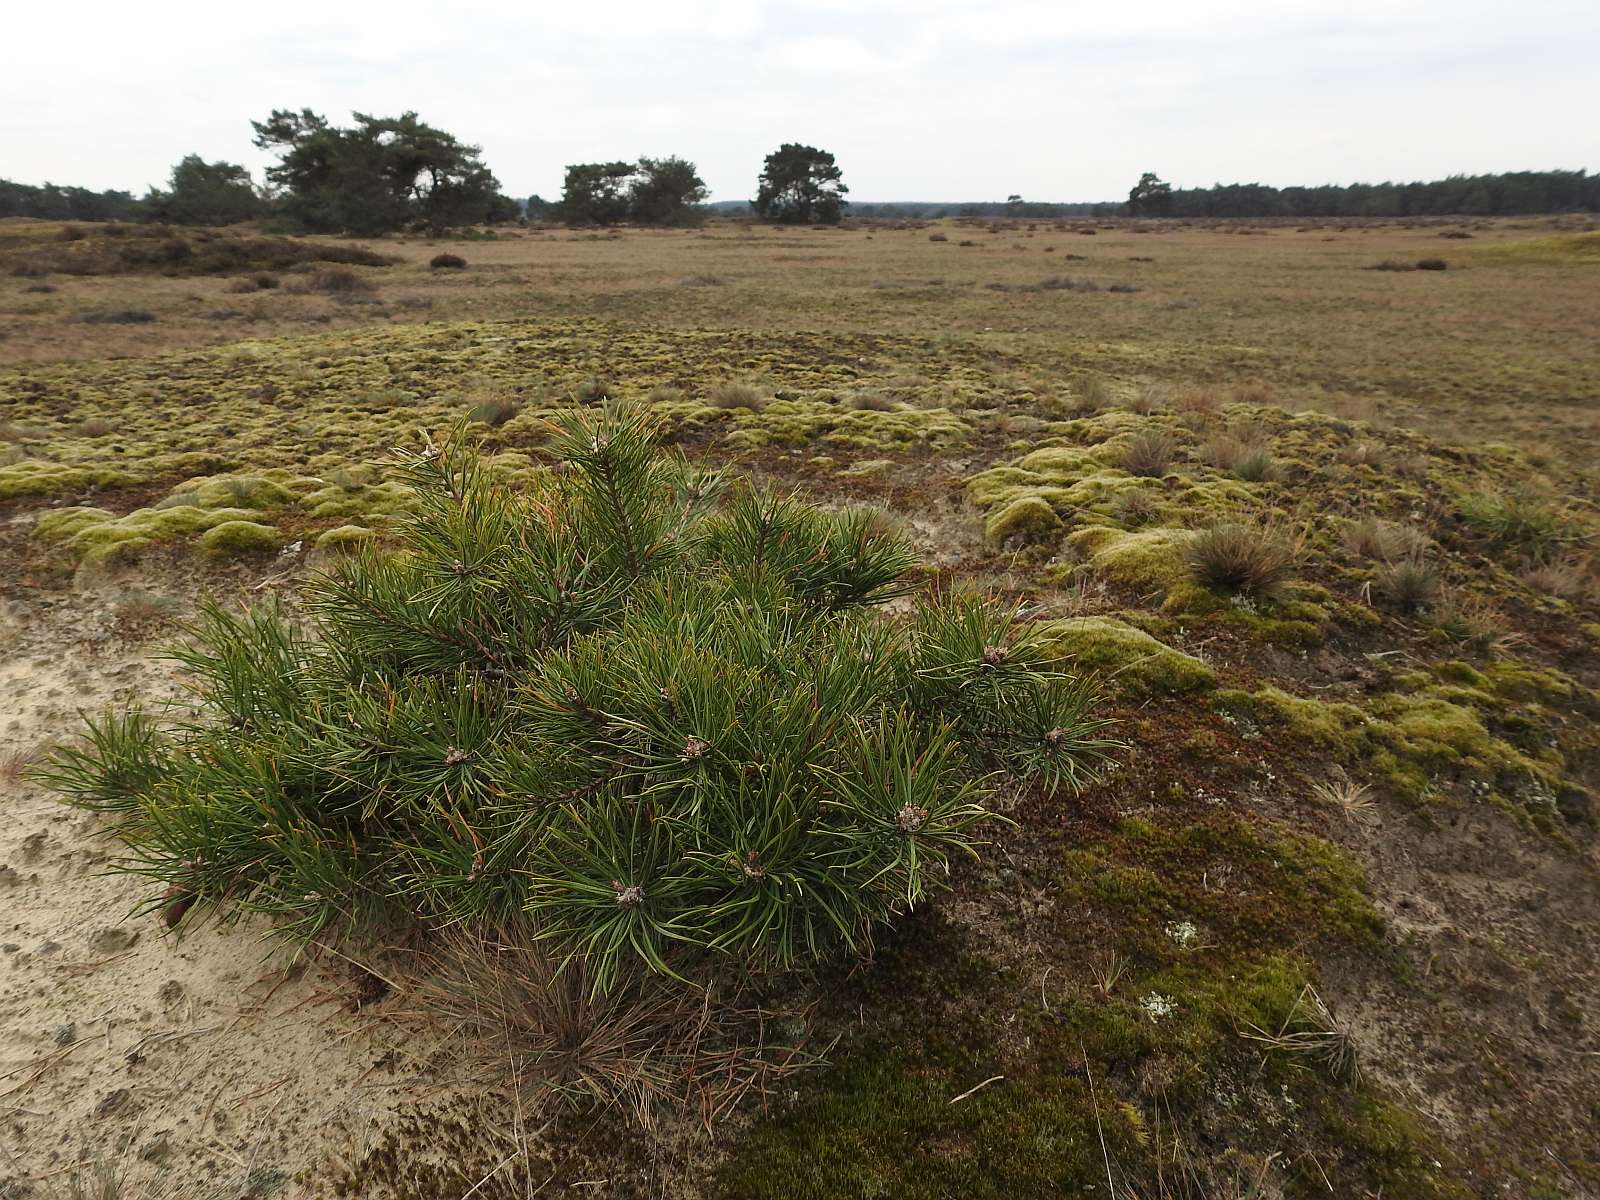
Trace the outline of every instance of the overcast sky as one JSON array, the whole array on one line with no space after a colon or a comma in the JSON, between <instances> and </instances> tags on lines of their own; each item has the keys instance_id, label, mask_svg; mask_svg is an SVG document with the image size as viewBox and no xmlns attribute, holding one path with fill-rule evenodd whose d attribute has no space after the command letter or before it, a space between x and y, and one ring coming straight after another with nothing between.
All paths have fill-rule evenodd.
<instances>
[{"instance_id":1,"label":"overcast sky","mask_svg":"<svg viewBox=\"0 0 1600 1200\"><path fill-rule=\"evenodd\" d=\"M1012 0L817 0L726 4L687 0L488 4L278 0L265 4L17 1L3 18L8 47L0 77L0 178L144 191L187 152L263 168L248 122L278 107L310 107L340 121L353 109L387 115L408 109L476 144L509 193L559 195L564 163L678 153L696 161L716 200L749 198L764 155L782 141L804 141L835 152L854 200L1104 199L1122 196L1144 169L1182 186L1249 180L1281 185L1560 167L1600 169L1600 2L1588 0L1102 0L1090 4Z\"/></svg>"}]
</instances>

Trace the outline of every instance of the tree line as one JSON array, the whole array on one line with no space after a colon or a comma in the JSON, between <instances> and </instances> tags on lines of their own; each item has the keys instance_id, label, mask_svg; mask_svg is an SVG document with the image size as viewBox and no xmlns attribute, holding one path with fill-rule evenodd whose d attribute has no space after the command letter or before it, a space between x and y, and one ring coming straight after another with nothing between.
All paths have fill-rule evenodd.
<instances>
[{"instance_id":1,"label":"tree line","mask_svg":"<svg viewBox=\"0 0 1600 1200\"><path fill-rule=\"evenodd\" d=\"M1257 183L1216 184L1206 188L1173 188L1152 173L1146 173L1131 191L1125 210L1131 215L1182 218L1231 217L1268 218L1410 217L1456 215L1516 215L1580 211L1600 212L1600 177L1581 169L1452 176L1436 181L1364 183L1277 188Z\"/></svg>"},{"instance_id":2,"label":"tree line","mask_svg":"<svg viewBox=\"0 0 1600 1200\"><path fill-rule=\"evenodd\" d=\"M372 235L409 230L438 234L450 228L526 219L595 226L629 223L669 226L697 225L709 212L747 212L781 223L838 223L846 213L848 188L833 154L808 144L786 143L766 156L752 201L707 205L708 191L693 162L677 155L567 165L560 199L509 197L482 158L482 150L406 111L396 118L353 113L350 125L337 125L309 108L274 110L264 121L252 121L255 146L276 156L259 187L243 165L188 155L172 169L167 185L137 199L131 192L0 182L0 215L79 221L151 221L190 225L225 225L256 219L275 231ZM1028 201L1015 192L1003 202L855 204L853 211L864 218L1000 217L1046 219L1074 216L1243 217L1375 217L1526 214L1600 210L1600 179L1582 169L1450 177L1430 182L1331 185L1277 188L1257 183L1178 189L1146 171L1125 202L1059 203Z\"/></svg>"}]
</instances>

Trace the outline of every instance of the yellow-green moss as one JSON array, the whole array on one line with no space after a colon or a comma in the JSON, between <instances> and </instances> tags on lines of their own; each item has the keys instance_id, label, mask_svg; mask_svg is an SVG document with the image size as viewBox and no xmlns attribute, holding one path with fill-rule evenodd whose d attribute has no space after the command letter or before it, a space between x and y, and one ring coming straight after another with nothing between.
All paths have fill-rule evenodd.
<instances>
[{"instance_id":1,"label":"yellow-green moss","mask_svg":"<svg viewBox=\"0 0 1600 1200\"><path fill-rule=\"evenodd\" d=\"M284 540L277 529L248 520L231 520L210 528L201 536L199 544L203 553L214 558L237 558L259 556L274 553L281 547Z\"/></svg>"},{"instance_id":2,"label":"yellow-green moss","mask_svg":"<svg viewBox=\"0 0 1600 1200\"><path fill-rule=\"evenodd\" d=\"M1069 544L1086 558L1088 566L1096 575L1120 586L1147 592L1165 592L1183 581L1187 573L1186 553L1193 536L1189 530L1158 527L1129 533L1101 526L1092 526L1075 532L1068 537Z\"/></svg>"},{"instance_id":3,"label":"yellow-green moss","mask_svg":"<svg viewBox=\"0 0 1600 1200\"><path fill-rule=\"evenodd\" d=\"M46 512L37 519L34 526L35 535L46 540L57 541L66 540L88 527L115 520L115 515L107 510L94 507L70 507Z\"/></svg>"},{"instance_id":4,"label":"yellow-green moss","mask_svg":"<svg viewBox=\"0 0 1600 1200\"><path fill-rule=\"evenodd\" d=\"M1161 692L1180 693L1202 691L1215 686L1215 673L1200 659L1164 644L1144 631L1112 618L1095 616L1052 621L1042 630L1057 652L1073 664L1104 674L1111 684L1128 695Z\"/></svg>"},{"instance_id":5,"label":"yellow-green moss","mask_svg":"<svg viewBox=\"0 0 1600 1200\"><path fill-rule=\"evenodd\" d=\"M343 525L325 531L316 538L315 545L317 549L352 549L372 540L377 536L372 529L356 525Z\"/></svg>"},{"instance_id":6,"label":"yellow-green moss","mask_svg":"<svg viewBox=\"0 0 1600 1200\"><path fill-rule=\"evenodd\" d=\"M992 514L985 522L985 537L990 544L996 546L1008 546L1049 540L1061 530L1062 522L1048 503L1038 496L1029 495L1018 498Z\"/></svg>"},{"instance_id":7,"label":"yellow-green moss","mask_svg":"<svg viewBox=\"0 0 1600 1200\"><path fill-rule=\"evenodd\" d=\"M0 501L26 496L51 497L135 483L135 477L127 471L105 467L70 466L57 463L27 460L0 468Z\"/></svg>"}]
</instances>

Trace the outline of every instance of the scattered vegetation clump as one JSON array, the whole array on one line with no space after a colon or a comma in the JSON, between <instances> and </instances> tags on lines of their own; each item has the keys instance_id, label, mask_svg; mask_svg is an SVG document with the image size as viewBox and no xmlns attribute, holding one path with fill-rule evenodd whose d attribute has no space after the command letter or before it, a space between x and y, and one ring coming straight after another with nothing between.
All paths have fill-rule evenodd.
<instances>
[{"instance_id":1,"label":"scattered vegetation clump","mask_svg":"<svg viewBox=\"0 0 1600 1200\"><path fill-rule=\"evenodd\" d=\"M1431 609L1432 624L1445 638L1479 650L1485 650L1510 638L1510 626L1500 603L1493 598L1463 589L1444 587L1440 591Z\"/></svg>"},{"instance_id":2,"label":"scattered vegetation clump","mask_svg":"<svg viewBox=\"0 0 1600 1200\"><path fill-rule=\"evenodd\" d=\"M1159 478L1167 473L1178 447L1177 438L1169 432L1161 430L1152 430L1139 435L1128 444L1124 452L1122 462L1123 468L1131 474L1138 476Z\"/></svg>"},{"instance_id":3,"label":"scattered vegetation clump","mask_svg":"<svg viewBox=\"0 0 1600 1200\"><path fill-rule=\"evenodd\" d=\"M1406 261L1391 259L1382 260L1368 269L1385 272L1440 271L1447 270L1448 266L1445 260L1434 257L1429 257L1413 261Z\"/></svg>"},{"instance_id":4,"label":"scattered vegetation clump","mask_svg":"<svg viewBox=\"0 0 1600 1200\"><path fill-rule=\"evenodd\" d=\"M1263 482L1276 477L1278 468L1269 449L1259 438L1227 435L1211 439L1202 449L1202 455L1212 464L1246 482Z\"/></svg>"},{"instance_id":5,"label":"scattered vegetation clump","mask_svg":"<svg viewBox=\"0 0 1600 1200\"><path fill-rule=\"evenodd\" d=\"M116 325L149 324L158 321L156 315L148 310L140 308L89 309L70 318L76 323L96 325Z\"/></svg>"},{"instance_id":6,"label":"scattered vegetation clump","mask_svg":"<svg viewBox=\"0 0 1600 1200\"><path fill-rule=\"evenodd\" d=\"M708 395L708 402L715 407L726 409L744 409L758 412L765 408L769 399L768 394L754 384L737 380L725 380L713 386Z\"/></svg>"},{"instance_id":7,"label":"scattered vegetation clump","mask_svg":"<svg viewBox=\"0 0 1600 1200\"><path fill-rule=\"evenodd\" d=\"M1074 396L1079 407L1088 412L1098 412L1110 407L1115 403L1115 392L1108 380L1102 374L1086 371L1078 374L1073 381Z\"/></svg>"},{"instance_id":8,"label":"scattered vegetation clump","mask_svg":"<svg viewBox=\"0 0 1600 1200\"><path fill-rule=\"evenodd\" d=\"M1567 518L1550 503L1534 495L1519 492L1510 494L1474 493L1465 498L1461 507L1462 518L1470 528L1486 538L1496 547L1543 561L1551 557L1564 545L1575 539Z\"/></svg>"},{"instance_id":9,"label":"scattered vegetation clump","mask_svg":"<svg viewBox=\"0 0 1600 1200\"><path fill-rule=\"evenodd\" d=\"M461 256L447 252L442 252L433 256L429 262L430 270L464 270L467 266L467 261Z\"/></svg>"},{"instance_id":10,"label":"scattered vegetation clump","mask_svg":"<svg viewBox=\"0 0 1600 1200\"><path fill-rule=\"evenodd\" d=\"M1385 562L1422 554L1431 543L1427 536L1415 528L1368 517L1345 524L1340 533L1341 541L1350 552L1361 557Z\"/></svg>"},{"instance_id":11,"label":"scattered vegetation clump","mask_svg":"<svg viewBox=\"0 0 1600 1200\"><path fill-rule=\"evenodd\" d=\"M149 274L177 276L218 275L280 271L303 264L327 263L375 267L390 265L398 260L357 245L209 231L197 234L178 233L165 224L142 225L101 225L70 240L40 237L14 239L0 245L0 269L12 274L56 273L74 276Z\"/></svg>"},{"instance_id":12,"label":"scattered vegetation clump","mask_svg":"<svg viewBox=\"0 0 1600 1200\"><path fill-rule=\"evenodd\" d=\"M210 601L177 656L197 684L197 708L164 727L135 709L91 722L86 744L59 751L47 776L70 802L109 814L128 846L128 865L161 887L150 907L185 902L272 915L287 937L374 931L393 921L529 923L603 995L646 975L690 977L727 966L800 969L867 947L873 930L936 888L951 857L974 851L988 775L1001 769L1050 791L1077 787L1110 749L1092 691L1054 663L1043 637L1014 610L963 593L916 600L904 617L878 617L879 605L915 595L914 556L902 535L871 509L825 513L657 453L657 430L638 412L613 404L562 419L553 445L566 469L540 474L529 493L507 490L456 435L401 457L418 512L400 527L396 555L367 548L341 559L302 595L309 631L271 604L235 615Z\"/></svg>"},{"instance_id":13,"label":"scattered vegetation clump","mask_svg":"<svg viewBox=\"0 0 1600 1200\"><path fill-rule=\"evenodd\" d=\"M1224 522L1197 532L1189 546L1189 565L1194 578L1207 587L1231 590L1264 598L1275 598L1292 576L1298 559L1297 547L1284 535L1271 527L1235 522Z\"/></svg>"},{"instance_id":14,"label":"scattered vegetation clump","mask_svg":"<svg viewBox=\"0 0 1600 1200\"><path fill-rule=\"evenodd\" d=\"M302 292L318 292L336 295L347 295L369 293L375 290L375 285L370 279L349 268L330 268L310 272L290 290Z\"/></svg>"},{"instance_id":15,"label":"scattered vegetation clump","mask_svg":"<svg viewBox=\"0 0 1600 1200\"><path fill-rule=\"evenodd\" d=\"M479 402L471 407L468 414L469 420L497 428L514 418L521 411L518 403L509 397L497 396Z\"/></svg>"},{"instance_id":16,"label":"scattered vegetation clump","mask_svg":"<svg viewBox=\"0 0 1600 1200\"><path fill-rule=\"evenodd\" d=\"M1441 587L1440 572L1434 564L1416 554L1381 564L1374 578L1374 588L1379 597L1402 613L1411 614L1429 608L1437 600Z\"/></svg>"},{"instance_id":17,"label":"scattered vegetation clump","mask_svg":"<svg viewBox=\"0 0 1600 1200\"><path fill-rule=\"evenodd\" d=\"M279 278L271 273L260 272L237 280L227 288L229 292L235 294L247 294L259 291L276 289L280 284Z\"/></svg>"}]
</instances>

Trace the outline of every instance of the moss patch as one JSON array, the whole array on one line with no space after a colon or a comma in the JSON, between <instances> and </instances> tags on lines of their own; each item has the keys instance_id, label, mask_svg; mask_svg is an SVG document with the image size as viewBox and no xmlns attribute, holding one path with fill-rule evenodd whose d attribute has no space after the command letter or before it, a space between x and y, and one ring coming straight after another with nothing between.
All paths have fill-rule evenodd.
<instances>
[{"instance_id":1,"label":"moss patch","mask_svg":"<svg viewBox=\"0 0 1600 1200\"><path fill-rule=\"evenodd\" d=\"M1115 618L1094 616L1049 622L1046 633L1058 652L1076 665L1104 674L1108 681L1125 695L1201 692L1215 686L1215 673L1200 659L1164 644L1146 632Z\"/></svg>"},{"instance_id":2,"label":"moss patch","mask_svg":"<svg viewBox=\"0 0 1600 1200\"><path fill-rule=\"evenodd\" d=\"M283 544L282 536L275 528L246 520L230 520L208 529L201 537L199 543L202 552L212 558L236 558L264 556L276 552Z\"/></svg>"}]
</instances>

